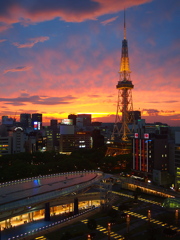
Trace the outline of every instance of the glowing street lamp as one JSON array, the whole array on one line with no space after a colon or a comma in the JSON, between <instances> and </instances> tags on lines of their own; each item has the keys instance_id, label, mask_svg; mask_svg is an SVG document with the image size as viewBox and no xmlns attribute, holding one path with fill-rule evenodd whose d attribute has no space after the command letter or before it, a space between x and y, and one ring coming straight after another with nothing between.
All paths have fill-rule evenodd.
<instances>
[{"instance_id":1,"label":"glowing street lamp","mask_svg":"<svg viewBox=\"0 0 180 240\"><path fill-rule=\"evenodd\" d=\"M112 223L108 222L108 229L107 227L108 233L108 240L110 240L111 230L111 224Z\"/></svg>"},{"instance_id":2,"label":"glowing street lamp","mask_svg":"<svg viewBox=\"0 0 180 240\"><path fill-rule=\"evenodd\" d=\"M176 224L178 224L178 217L179 213L177 208L175 211L175 216Z\"/></svg>"},{"instance_id":3,"label":"glowing street lamp","mask_svg":"<svg viewBox=\"0 0 180 240\"><path fill-rule=\"evenodd\" d=\"M148 221L150 224L151 214L151 210L148 210Z\"/></svg>"},{"instance_id":4,"label":"glowing street lamp","mask_svg":"<svg viewBox=\"0 0 180 240\"><path fill-rule=\"evenodd\" d=\"M87 240L91 240L92 238L91 239L91 234L88 234L87 236Z\"/></svg>"},{"instance_id":5,"label":"glowing street lamp","mask_svg":"<svg viewBox=\"0 0 180 240\"><path fill-rule=\"evenodd\" d=\"M126 218L127 230L127 234L129 231L130 219L130 215L128 214L127 213Z\"/></svg>"}]
</instances>

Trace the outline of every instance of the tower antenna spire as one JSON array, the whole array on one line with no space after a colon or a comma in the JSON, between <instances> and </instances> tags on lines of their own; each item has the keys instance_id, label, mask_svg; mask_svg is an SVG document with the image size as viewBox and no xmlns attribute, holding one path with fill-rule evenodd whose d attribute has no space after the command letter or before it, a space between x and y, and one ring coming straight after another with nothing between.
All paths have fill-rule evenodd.
<instances>
[{"instance_id":1,"label":"tower antenna spire","mask_svg":"<svg viewBox=\"0 0 180 240\"><path fill-rule=\"evenodd\" d=\"M126 39L126 23L125 12L125 8L124 10L124 39Z\"/></svg>"},{"instance_id":2,"label":"tower antenna spire","mask_svg":"<svg viewBox=\"0 0 180 240\"><path fill-rule=\"evenodd\" d=\"M121 59L119 75L119 79L118 84L117 83L116 87L118 90L118 94L117 109L116 116L113 133L112 134L112 138L115 139L115 135L121 138L122 141L128 141L129 137L132 133L132 129L129 128L129 124L134 122L133 111L132 90L135 87L132 83L130 75L131 73L129 64L128 49L128 42L126 38L126 27L125 8L124 11L124 38L122 41L122 48ZM121 123L121 127L120 129L118 125L120 123Z\"/></svg>"},{"instance_id":3,"label":"tower antenna spire","mask_svg":"<svg viewBox=\"0 0 180 240\"><path fill-rule=\"evenodd\" d=\"M108 148L106 154L106 156L115 156L121 154L126 154L131 152L131 137L133 133L134 129L134 113L133 109L132 90L134 87L133 83L132 83L130 74L131 74L129 63L128 50L128 42L126 38L126 29L125 8L124 10L124 38L122 41L122 46L120 66L119 75L119 80L116 86L117 91L118 89L118 94L117 107L115 121L113 131L111 137L111 141L114 141L113 142Z\"/></svg>"}]
</instances>

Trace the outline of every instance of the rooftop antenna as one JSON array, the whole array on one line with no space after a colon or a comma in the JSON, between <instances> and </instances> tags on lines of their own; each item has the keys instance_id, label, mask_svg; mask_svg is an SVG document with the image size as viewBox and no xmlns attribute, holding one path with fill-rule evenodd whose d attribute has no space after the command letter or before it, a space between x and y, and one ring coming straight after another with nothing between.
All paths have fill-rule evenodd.
<instances>
[{"instance_id":1,"label":"rooftop antenna","mask_svg":"<svg viewBox=\"0 0 180 240\"><path fill-rule=\"evenodd\" d=\"M124 10L124 39L126 39L126 22L125 19L126 21L125 16L125 8Z\"/></svg>"}]
</instances>

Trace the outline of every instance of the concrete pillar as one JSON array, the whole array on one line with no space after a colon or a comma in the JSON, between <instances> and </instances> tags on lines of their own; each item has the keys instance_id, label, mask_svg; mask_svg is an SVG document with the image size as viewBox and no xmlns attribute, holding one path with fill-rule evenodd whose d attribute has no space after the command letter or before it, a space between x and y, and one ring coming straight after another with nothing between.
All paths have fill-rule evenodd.
<instances>
[{"instance_id":1,"label":"concrete pillar","mask_svg":"<svg viewBox=\"0 0 180 240\"><path fill-rule=\"evenodd\" d=\"M11 219L9 219L8 226L10 229L11 225Z\"/></svg>"},{"instance_id":2,"label":"concrete pillar","mask_svg":"<svg viewBox=\"0 0 180 240\"><path fill-rule=\"evenodd\" d=\"M5 220L5 228L9 227L8 226L7 220Z\"/></svg>"},{"instance_id":3,"label":"concrete pillar","mask_svg":"<svg viewBox=\"0 0 180 240\"><path fill-rule=\"evenodd\" d=\"M50 203L48 202L49 203L45 203L45 221L50 221Z\"/></svg>"},{"instance_id":4,"label":"concrete pillar","mask_svg":"<svg viewBox=\"0 0 180 240\"><path fill-rule=\"evenodd\" d=\"M35 212L31 212L31 219L33 222L34 213Z\"/></svg>"},{"instance_id":5,"label":"concrete pillar","mask_svg":"<svg viewBox=\"0 0 180 240\"><path fill-rule=\"evenodd\" d=\"M28 222L32 221L31 220L30 213L28 213Z\"/></svg>"},{"instance_id":6,"label":"concrete pillar","mask_svg":"<svg viewBox=\"0 0 180 240\"><path fill-rule=\"evenodd\" d=\"M75 215L79 213L78 204L78 198L75 198L74 201L74 215Z\"/></svg>"}]
</instances>

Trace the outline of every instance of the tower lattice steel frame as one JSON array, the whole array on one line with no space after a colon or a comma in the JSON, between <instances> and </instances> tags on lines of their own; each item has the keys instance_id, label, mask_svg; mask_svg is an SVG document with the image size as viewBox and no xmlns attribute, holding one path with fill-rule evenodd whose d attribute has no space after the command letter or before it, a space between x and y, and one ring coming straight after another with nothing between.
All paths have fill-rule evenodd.
<instances>
[{"instance_id":1,"label":"tower lattice steel frame","mask_svg":"<svg viewBox=\"0 0 180 240\"><path fill-rule=\"evenodd\" d=\"M117 108L114 127L112 135L112 140L115 140L117 136L118 137L123 141L128 141L128 136L132 133L132 129L129 128L129 123L134 123L133 105L132 96L132 91L131 91L134 87L131 80L130 75L131 71L130 70L128 52L128 43L126 37L126 30L125 15L125 11L124 14L124 38L122 42L122 50L120 68L119 75L119 79L118 83L116 86L117 90L118 88L118 93ZM121 123L121 127L118 127L119 123Z\"/></svg>"}]
</instances>

